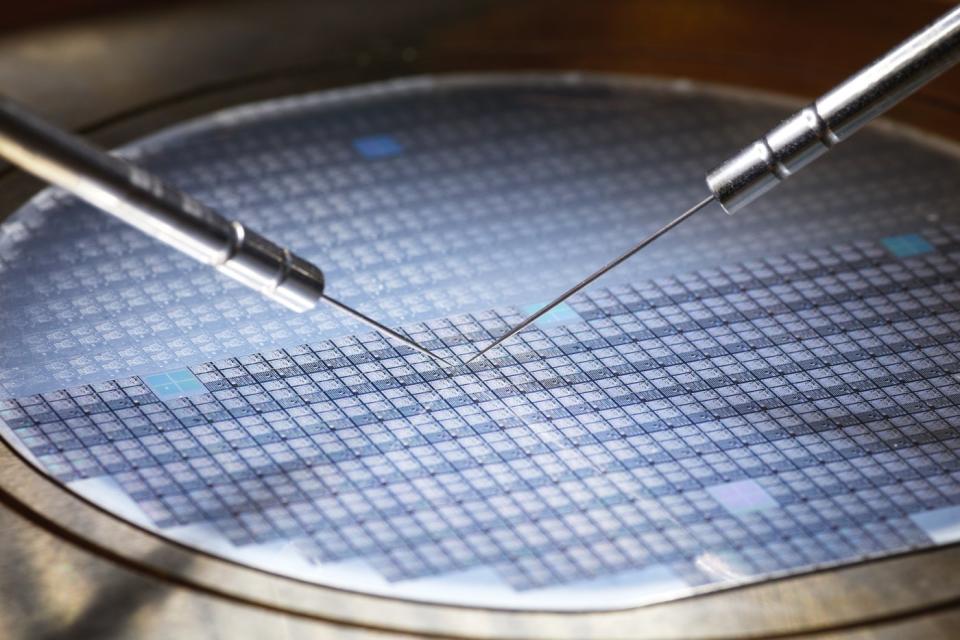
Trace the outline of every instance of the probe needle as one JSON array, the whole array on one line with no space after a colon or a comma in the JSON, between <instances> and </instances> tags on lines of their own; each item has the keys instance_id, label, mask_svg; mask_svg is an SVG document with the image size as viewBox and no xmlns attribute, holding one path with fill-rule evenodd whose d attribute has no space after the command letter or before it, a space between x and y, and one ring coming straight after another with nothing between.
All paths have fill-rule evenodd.
<instances>
[{"instance_id":1,"label":"probe needle","mask_svg":"<svg viewBox=\"0 0 960 640\"><path fill-rule=\"evenodd\" d=\"M345 304L324 294L321 299L365 324L380 332L385 334L406 345L420 353L429 357L440 361L449 366L453 366L451 362L437 354L430 351L408 338Z\"/></svg>"},{"instance_id":2,"label":"probe needle","mask_svg":"<svg viewBox=\"0 0 960 640\"><path fill-rule=\"evenodd\" d=\"M512 328L506 333L465 362L467 364L480 357L531 324L570 297L603 275L624 262L657 239L714 201L715 197L711 195L644 239L629 250L590 275Z\"/></svg>"}]
</instances>

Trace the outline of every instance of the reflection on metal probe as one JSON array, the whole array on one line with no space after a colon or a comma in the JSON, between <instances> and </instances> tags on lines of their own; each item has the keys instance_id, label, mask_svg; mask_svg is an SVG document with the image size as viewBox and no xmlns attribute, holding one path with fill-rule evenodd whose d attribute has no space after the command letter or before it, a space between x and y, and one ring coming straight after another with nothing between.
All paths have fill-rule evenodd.
<instances>
[{"instance_id":1,"label":"reflection on metal probe","mask_svg":"<svg viewBox=\"0 0 960 640\"><path fill-rule=\"evenodd\" d=\"M445 363L450 363L408 338L324 293L325 279L320 268L235 221L230 221L197 200L167 184L157 177L123 159L112 156L48 122L9 100L0 98L0 155L32 174L67 191L187 255L210 266L296 312L310 310L321 300L395 340L421 353Z\"/></svg>"},{"instance_id":2,"label":"reflection on metal probe","mask_svg":"<svg viewBox=\"0 0 960 640\"><path fill-rule=\"evenodd\" d=\"M711 195L525 319L465 362L472 362L534 322L559 304L626 260L715 200L729 213L733 213L779 184L946 70L960 61L960 6L957 6L923 29L789 118L709 173L705 178Z\"/></svg>"}]
</instances>

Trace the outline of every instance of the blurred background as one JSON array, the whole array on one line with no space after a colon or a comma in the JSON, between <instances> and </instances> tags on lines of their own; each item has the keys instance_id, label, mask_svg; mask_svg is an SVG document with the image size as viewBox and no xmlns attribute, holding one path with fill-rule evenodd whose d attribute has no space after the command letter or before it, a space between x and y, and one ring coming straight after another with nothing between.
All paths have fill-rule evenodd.
<instances>
[{"instance_id":1,"label":"blurred background","mask_svg":"<svg viewBox=\"0 0 960 640\"><path fill-rule=\"evenodd\" d=\"M817 0L798 2L754 0L604 0L585 2L549 0L381 0L273 1L43 0L9 4L0 15L0 88L72 128L92 130L105 123L162 105L192 103L171 117L252 98L405 75L470 70L539 69L599 70L662 76L678 76L813 97L953 5L949 0ZM953 115L960 107L960 76L951 73L896 110L893 116L949 135Z\"/></svg>"}]
</instances>

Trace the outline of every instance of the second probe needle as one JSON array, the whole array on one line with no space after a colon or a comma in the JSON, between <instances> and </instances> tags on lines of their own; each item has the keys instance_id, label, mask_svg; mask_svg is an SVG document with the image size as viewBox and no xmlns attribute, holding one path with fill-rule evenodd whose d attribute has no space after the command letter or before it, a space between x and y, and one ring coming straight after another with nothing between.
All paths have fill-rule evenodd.
<instances>
[{"instance_id":1,"label":"second probe needle","mask_svg":"<svg viewBox=\"0 0 960 640\"><path fill-rule=\"evenodd\" d=\"M570 297L590 284L603 275L621 264L660 237L714 201L714 197L712 194L673 220L650 235L618 257L590 275L512 328L506 333L465 362L467 364L480 357L534 322Z\"/></svg>"},{"instance_id":2,"label":"second probe needle","mask_svg":"<svg viewBox=\"0 0 960 640\"><path fill-rule=\"evenodd\" d=\"M713 201L717 201L727 213L733 213L782 182L850 136L872 120L960 61L960 4L884 55L781 123L706 175L707 186L713 194L524 320L466 362L471 362L538 319L569 297L630 257Z\"/></svg>"},{"instance_id":3,"label":"second probe needle","mask_svg":"<svg viewBox=\"0 0 960 640\"><path fill-rule=\"evenodd\" d=\"M365 324L384 334L385 334L406 345L418 352L431 358L439 360L449 366L453 366L451 362L436 353L432 352L421 346L412 340L367 316L359 311L350 307L339 301L323 294L321 299Z\"/></svg>"}]
</instances>

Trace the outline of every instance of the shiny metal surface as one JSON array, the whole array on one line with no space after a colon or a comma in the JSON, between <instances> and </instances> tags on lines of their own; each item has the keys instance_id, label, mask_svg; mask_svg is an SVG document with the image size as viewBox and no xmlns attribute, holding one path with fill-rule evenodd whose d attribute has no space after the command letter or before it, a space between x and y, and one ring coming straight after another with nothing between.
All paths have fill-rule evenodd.
<instances>
[{"instance_id":1,"label":"shiny metal surface","mask_svg":"<svg viewBox=\"0 0 960 640\"><path fill-rule=\"evenodd\" d=\"M958 6L785 121L709 173L706 179L708 187L728 213L733 213L768 191L854 133L871 120L883 113L952 66L960 59L960 6Z\"/></svg>"},{"instance_id":2,"label":"shiny metal surface","mask_svg":"<svg viewBox=\"0 0 960 640\"><path fill-rule=\"evenodd\" d=\"M320 269L237 222L228 220L202 203L127 161L110 155L45 121L8 99L0 102L0 155L44 180L60 187L150 236L199 261L212 266L243 284L297 312L313 308L324 292L324 277Z\"/></svg>"},{"instance_id":3,"label":"shiny metal surface","mask_svg":"<svg viewBox=\"0 0 960 640\"><path fill-rule=\"evenodd\" d=\"M960 5L784 122L709 173L705 181L713 194L620 256L572 287L512 328L469 360L475 360L520 331L585 287L638 252L715 199L729 213L733 213L763 194L883 113L960 60Z\"/></svg>"},{"instance_id":4,"label":"shiny metal surface","mask_svg":"<svg viewBox=\"0 0 960 640\"><path fill-rule=\"evenodd\" d=\"M9 99L0 101L0 155L43 180L60 187L150 236L199 261L214 267L226 275L296 312L310 310L322 299L385 334L428 356L442 359L407 338L344 304L324 296L324 274L320 268L235 221L228 220L212 209L132 163L106 153L35 115Z\"/></svg>"}]
</instances>

